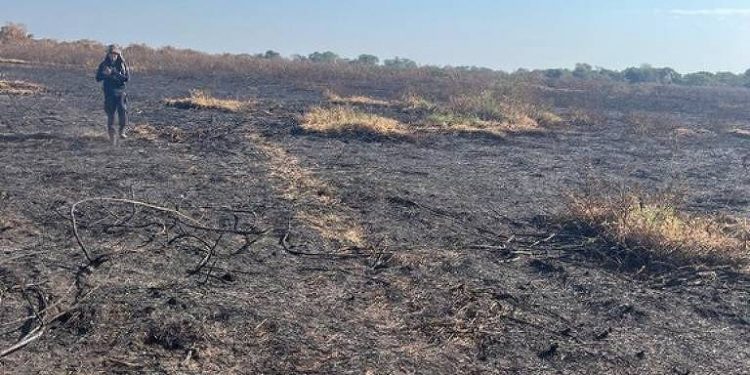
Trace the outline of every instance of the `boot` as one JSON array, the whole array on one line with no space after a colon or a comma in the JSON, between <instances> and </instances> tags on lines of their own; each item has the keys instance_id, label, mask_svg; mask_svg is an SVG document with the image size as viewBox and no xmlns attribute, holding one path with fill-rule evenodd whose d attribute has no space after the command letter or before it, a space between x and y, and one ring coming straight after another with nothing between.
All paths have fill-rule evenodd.
<instances>
[{"instance_id":1,"label":"boot","mask_svg":"<svg viewBox=\"0 0 750 375\"><path fill-rule=\"evenodd\" d=\"M108 133L110 142L113 146L117 146L118 144L118 138L114 128L110 127L108 129Z\"/></svg>"}]
</instances>

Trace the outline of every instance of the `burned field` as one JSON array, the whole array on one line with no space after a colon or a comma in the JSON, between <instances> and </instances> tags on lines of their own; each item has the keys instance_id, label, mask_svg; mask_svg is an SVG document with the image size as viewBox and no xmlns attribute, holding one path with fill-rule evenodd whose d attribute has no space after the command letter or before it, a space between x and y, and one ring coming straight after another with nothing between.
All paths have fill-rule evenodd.
<instances>
[{"instance_id":1,"label":"burned field","mask_svg":"<svg viewBox=\"0 0 750 375\"><path fill-rule=\"evenodd\" d=\"M131 132L119 149L108 146L99 89L87 70L8 65L1 68L6 79L41 84L45 90L28 95L0 94L0 326L0 368L4 373L129 372L445 374L466 373L743 373L750 372L750 280L746 262L748 236L739 229L731 237L746 244L729 259L658 254L597 232L594 224L568 219L570 194L627 187L653 193L669 191L680 197L679 209L692 214L724 215L723 228L740 228L750 212L750 140L742 136L750 127L750 92L739 89L636 87L626 92L540 87L537 93L565 123L537 128L550 114L517 114L528 125L520 129L497 128L492 116L478 117L475 126L446 129L414 118L454 121L445 111L421 115L431 106L411 103L401 95L407 88L337 82L334 98L323 84L305 84L280 78L152 73L136 74L130 87ZM228 110L164 104L167 98L183 98L196 88L243 103ZM310 113L342 119L366 113L379 126L329 131L310 119Z\"/></svg>"}]
</instances>

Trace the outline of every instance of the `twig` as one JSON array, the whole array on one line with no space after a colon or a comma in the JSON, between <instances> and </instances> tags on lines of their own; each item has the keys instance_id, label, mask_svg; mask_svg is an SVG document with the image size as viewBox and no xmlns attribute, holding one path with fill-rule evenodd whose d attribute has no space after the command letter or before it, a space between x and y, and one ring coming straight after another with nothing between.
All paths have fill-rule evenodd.
<instances>
[{"instance_id":1,"label":"twig","mask_svg":"<svg viewBox=\"0 0 750 375\"><path fill-rule=\"evenodd\" d=\"M44 312L47 308L47 303L46 298L40 289L35 287L36 291L39 295L40 303L43 305L38 308L37 309L29 297L24 286L20 286L21 292L22 295L34 313L33 319L34 317L38 322L38 326L33 329L24 336L19 342L8 348L0 352L0 359L24 347L39 338L44 332L45 327L44 316Z\"/></svg>"},{"instance_id":2,"label":"twig","mask_svg":"<svg viewBox=\"0 0 750 375\"><path fill-rule=\"evenodd\" d=\"M188 227L195 229L221 233L225 233L241 235L258 235L266 233L268 230L253 229L251 230L243 230L219 228L207 226L200 221L184 213L177 210L161 206L132 199L116 198L97 197L81 200L72 205L70 211L70 217L72 224L73 232L77 242L89 263L95 263L98 259L93 258L90 252L83 242L79 233L75 211L78 206L84 203L96 201L131 204L135 207L140 206L171 214L179 218L184 219L182 223Z\"/></svg>"},{"instance_id":3,"label":"twig","mask_svg":"<svg viewBox=\"0 0 750 375\"><path fill-rule=\"evenodd\" d=\"M216 241L213 246L209 247L207 255L206 255L194 270L189 273L193 274L198 273L208 262L213 256L216 248L220 242L223 236L223 232Z\"/></svg>"},{"instance_id":4,"label":"twig","mask_svg":"<svg viewBox=\"0 0 750 375\"><path fill-rule=\"evenodd\" d=\"M251 246L265 236L263 235L269 231L270 230L266 230L266 231L255 238L251 240L250 241L249 236L245 236L245 243L237 250L230 254L230 256L238 255L246 250Z\"/></svg>"},{"instance_id":5,"label":"twig","mask_svg":"<svg viewBox=\"0 0 750 375\"><path fill-rule=\"evenodd\" d=\"M541 240L539 240L535 242L531 245L531 247L535 247L542 243L544 243L550 241L558 234L554 233Z\"/></svg>"},{"instance_id":6,"label":"twig","mask_svg":"<svg viewBox=\"0 0 750 375\"><path fill-rule=\"evenodd\" d=\"M35 316L39 321L39 325L32 330L18 342L12 346L0 352L0 358L2 358L13 353L18 350L23 348L43 335L46 325L59 319L73 310L77 307L79 303L87 298L98 289L98 285L73 304L67 309L51 317L46 323L41 315L57 304L50 305L38 311L34 309Z\"/></svg>"},{"instance_id":7,"label":"twig","mask_svg":"<svg viewBox=\"0 0 750 375\"><path fill-rule=\"evenodd\" d=\"M79 232L75 213L78 206L84 203L95 201L122 203L130 204L150 208L155 210L172 214L187 221L192 223L201 229L212 230L220 230L222 229L205 227L201 222L179 211L172 209L152 204L131 199L116 198L97 197L93 198L89 198L78 201L71 206L70 215L74 235L79 246L80 247L89 263L95 263L96 259L92 258L91 253L84 244L82 240Z\"/></svg>"},{"instance_id":8,"label":"twig","mask_svg":"<svg viewBox=\"0 0 750 375\"><path fill-rule=\"evenodd\" d=\"M28 333L24 338L14 345L0 352L0 358L2 358L13 353L14 352L26 346L30 343L38 339L44 332L44 324L38 326Z\"/></svg>"}]
</instances>

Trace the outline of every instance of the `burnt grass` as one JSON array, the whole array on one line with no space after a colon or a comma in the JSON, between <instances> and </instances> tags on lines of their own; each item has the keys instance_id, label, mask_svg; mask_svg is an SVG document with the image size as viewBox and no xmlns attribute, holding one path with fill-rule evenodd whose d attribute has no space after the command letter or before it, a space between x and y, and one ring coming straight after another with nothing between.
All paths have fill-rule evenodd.
<instances>
[{"instance_id":1,"label":"burnt grass","mask_svg":"<svg viewBox=\"0 0 750 375\"><path fill-rule=\"evenodd\" d=\"M48 91L32 96L0 96L0 351L39 331L42 335L0 360L0 373L176 373L355 374L568 373L740 374L750 372L750 279L735 266L655 262L606 242L584 228L558 222L568 192L582 188L593 179L651 189L679 188L686 195L686 210L724 212L746 218L750 210L750 174L746 163L750 141L727 134L730 128L750 128L750 91L730 89L644 88L603 97L591 90L547 90L541 93L561 111L588 107L603 114L604 123L556 128L543 133L496 136L428 133L402 140L299 132L298 116L323 100L323 88L284 80L210 75L134 74L129 100L132 124L151 126L149 137L134 131L119 149L107 145L100 91L87 70L2 65L5 77L41 83ZM162 99L182 96L194 88L209 88L215 95L255 100L247 111L235 113L168 108ZM198 219L204 228L166 211L122 202L89 201L75 210L81 238L95 262L87 261L72 232L70 206L86 198L122 198L176 210ZM338 217L337 223L359 230L363 240L356 245L328 236L304 217ZM633 125L623 121L632 110L673 120ZM357 85L350 90L373 95L398 88Z\"/></svg>"}]
</instances>

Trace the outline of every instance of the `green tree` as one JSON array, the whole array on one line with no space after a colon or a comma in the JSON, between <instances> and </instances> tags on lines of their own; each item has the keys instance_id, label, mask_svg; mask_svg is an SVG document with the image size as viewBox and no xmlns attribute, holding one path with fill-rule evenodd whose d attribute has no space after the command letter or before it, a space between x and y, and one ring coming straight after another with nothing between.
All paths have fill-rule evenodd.
<instances>
[{"instance_id":1,"label":"green tree","mask_svg":"<svg viewBox=\"0 0 750 375\"><path fill-rule=\"evenodd\" d=\"M572 73L573 76L580 79L589 79L593 78L594 73L595 73L591 65L584 63L577 63Z\"/></svg>"},{"instance_id":2,"label":"green tree","mask_svg":"<svg viewBox=\"0 0 750 375\"><path fill-rule=\"evenodd\" d=\"M376 56L368 54L360 54L357 59L352 62L363 65L372 66L378 65L380 61L380 59Z\"/></svg>"},{"instance_id":3,"label":"green tree","mask_svg":"<svg viewBox=\"0 0 750 375\"><path fill-rule=\"evenodd\" d=\"M687 74L682 77L681 82L687 85L696 86L704 86L712 84L714 81L714 77L713 73L707 72L699 72L695 73Z\"/></svg>"},{"instance_id":4,"label":"green tree","mask_svg":"<svg viewBox=\"0 0 750 375\"><path fill-rule=\"evenodd\" d=\"M281 58L281 54L277 52L272 50L269 50L264 53L263 58L270 59L276 59Z\"/></svg>"},{"instance_id":5,"label":"green tree","mask_svg":"<svg viewBox=\"0 0 750 375\"><path fill-rule=\"evenodd\" d=\"M567 75L568 71L569 70L565 69L556 68L554 69L547 69L543 71L544 76L550 79L560 79Z\"/></svg>"},{"instance_id":6,"label":"green tree","mask_svg":"<svg viewBox=\"0 0 750 375\"><path fill-rule=\"evenodd\" d=\"M405 58L396 57L392 59L386 59L383 64L388 67L400 69L409 69L418 67L417 63L412 60Z\"/></svg>"},{"instance_id":7,"label":"green tree","mask_svg":"<svg viewBox=\"0 0 750 375\"><path fill-rule=\"evenodd\" d=\"M622 81L624 80L623 73L619 71L606 69L602 68L599 68L598 73L600 77L614 81Z\"/></svg>"},{"instance_id":8,"label":"green tree","mask_svg":"<svg viewBox=\"0 0 750 375\"><path fill-rule=\"evenodd\" d=\"M323 52L314 52L308 56L309 61L324 63L331 63L339 61L340 57L336 54L330 51Z\"/></svg>"},{"instance_id":9,"label":"green tree","mask_svg":"<svg viewBox=\"0 0 750 375\"><path fill-rule=\"evenodd\" d=\"M631 83L659 82L659 75L657 71L652 66L647 64L644 64L639 67L632 67L628 68L623 71L623 75L626 80Z\"/></svg>"}]
</instances>

